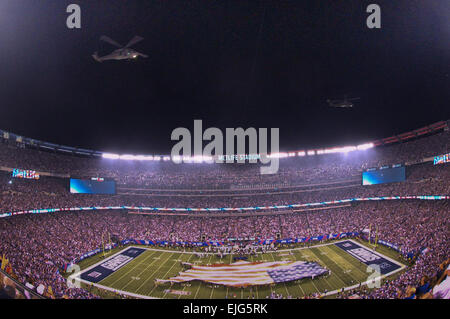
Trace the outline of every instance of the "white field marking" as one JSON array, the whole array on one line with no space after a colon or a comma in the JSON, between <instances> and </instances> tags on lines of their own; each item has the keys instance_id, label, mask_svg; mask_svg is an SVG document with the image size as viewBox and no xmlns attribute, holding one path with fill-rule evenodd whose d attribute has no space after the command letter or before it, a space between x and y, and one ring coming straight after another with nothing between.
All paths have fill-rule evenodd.
<instances>
[{"instance_id":1,"label":"white field marking","mask_svg":"<svg viewBox=\"0 0 450 319\"><path fill-rule=\"evenodd\" d=\"M170 254L168 258L162 263L160 265L152 274L153 275L149 276L148 277L136 290L136 292L140 290L145 284L145 283L153 277L166 262L171 258L173 254ZM148 269L148 268L149 267L145 268L143 272ZM151 292L157 287L155 286L152 290Z\"/></svg>"},{"instance_id":2,"label":"white field marking","mask_svg":"<svg viewBox=\"0 0 450 319\"><path fill-rule=\"evenodd\" d=\"M285 282L283 282L283 284L285 288L287 294L286 297L289 295L289 291L288 290ZM273 253L270 254L270 255L275 263L276 260L274 258Z\"/></svg>"},{"instance_id":3,"label":"white field marking","mask_svg":"<svg viewBox=\"0 0 450 319\"><path fill-rule=\"evenodd\" d=\"M115 280L109 285L112 286L123 278L127 275L133 270L137 267L139 266L150 257L154 255L156 253L154 252L152 253L150 253L149 256L145 257L142 263L138 263L134 266L129 269L121 276ZM127 285L124 287L121 288L124 289ZM105 277L102 281L105 279L106 279Z\"/></svg>"},{"instance_id":4,"label":"white field marking","mask_svg":"<svg viewBox=\"0 0 450 319\"><path fill-rule=\"evenodd\" d=\"M260 298L258 296L258 287L256 284L255 288L256 292L256 299ZM255 257L253 254L251 257L252 262L255 262Z\"/></svg>"},{"instance_id":5,"label":"white field marking","mask_svg":"<svg viewBox=\"0 0 450 319\"><path fill-rule=\"evenodd\" d=\"M326 277L324 277L324 281L326 282L330 289L332 289L332 286L328 281ZM317 254L313 251L311 249L311 253L315 256L316 256L317 259L315 260L320 260L320 259ZM346 283L342 281L343 280L338 277L341 282L343 282L344 286L345 284ZM318 291L320 293L321 293L319 289ZM314 280L311 281L314 283ZM317 290L317 287L316 288Z\"/></svg>"},{"instance_id":6,"label":"white field marking","mask_svg":"<svg viewBox=\"0 0 450 319\"><path fill-rule=\"evenodd\" d=\"M164 275L163 278L166 278L167 275L177 263L176 261L175 263L173 263L171 267L169 269ZM156 285L150 292L149 294L151 294L156 287ZM164 293L163 298L165 297L167 293Z\"/></svg>"},{"instance_id":7,"label":"white field marking","mask_svg":"<svg viewBox=\"0 0 450 319\"><path fill-rule=\"evenodd\" d=\"M343 271L346 270L342 268L336 261L331 258L330 257L330 261L334 263L337 267ZM341 278L336 272L336 277L343 283L344 287L346 284L342 278L341 280ZM325 281L327 282L330 287L331 290L332 288L332 287L326 279L325 277ZM314 255L315 253L316 257L317 255L316 253L312 251ZM321 255L323 255L322 252ZM352 279L354 279L353 276Z\"/></svg>"},{"instance_id":8,"label":"white field marking","mask_svg":"<svg viewBox=\"0 0 450 319\"><path fill-rule=\"evenodd\" d=\"M367 276L367 273L364 272L357 267L355 267L352 265L352 269L345 270L344 269L343 273L350 273L352 270L353 269L355 269L364 276ZM352 264L344 257L344 256L337 254L337 256L336 260L343 260L343 264L348 263ZM358 282L357 278L356 278L351 275L349 276L351 277ZM333 263L334 261L337 265L338 262L333 259ZM362 263L358 260L360 264L364 265L366 265ZM337 249L341 249L339 248L337 247ZM329 248L330 250L333 248ZM340 267L341 269L343 268L341 267Z\"/></svg>"},{"instance_id":9,"label":"white field marking","mask_svg":"<svg viewBox=\"0 0 450 319\"><path fill-rule=\"evenodd\" d=\"M210 299L212 299L213 294L214 290L214 283L212 286L211 292L209 298Z\"/></svg>"},{"instance_id":10,"label":"white field marking","mask_svg":"<svg viewBox=\"0 0 450 319\"><path fill-rule=\"evenodd\" d=\"M153 259L158 260L161 258L159 257L153 257Z\"/></svg>"},{"instance_id":11,"label":"white field marking","mask_svg":"<svg viewBox=\"0 0 450 319\"><path fill-rule=\"evenodd\" d=\"M191 254L186 262L189 262L190 258L194 255ZM186 285L183 285L183 287L182 291L184 291L186 287ZM182 295L180 294L178 297L178 299L180 299Z\"/></svg>"},{"instance_id":12,"label":"white field marking","mask_svg":"<svg viewBox=\"0 0 450 319\"><path fill-rule=\"evenodd\" d=\"M320 293L320 291L317 287L314 282L314 280L311 280L312 283L317 292ZM312 258L312 256L307 255L309 259L310 258ZM309 261L308 259L306 260Z\"/></svg>"},{"instance_id":13,"label":"white field marking","mask_svg":"<svg viewBox=\"0 0 450 319\"><path fill-rule=\"evenodd\" d=\"M197 299L197 296L199 292L201 285L202 287L203 282L201 281L199 286L198 287L198 288L195 295L194 299ZM214 256L212 254L208 260L208 264L210 262L212 257ZM214 290L214 285L212 290L213 292Z\"/></svg>"}]
</instances>

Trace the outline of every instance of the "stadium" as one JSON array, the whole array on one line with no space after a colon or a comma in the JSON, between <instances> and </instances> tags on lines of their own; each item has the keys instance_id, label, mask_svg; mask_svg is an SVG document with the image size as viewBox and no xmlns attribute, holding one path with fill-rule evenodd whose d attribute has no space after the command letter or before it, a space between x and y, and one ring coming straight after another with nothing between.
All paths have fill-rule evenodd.
<instances>
[{"instance_id":1,"label":"stadium","mask_svg":"<svg viewBox=\"0 0 450 319\"><path fill-rule=\"evenodd\" d=\"M442 121L414 131L372 142L373 147L341 153L304 155L301 151L281 159L280 173L272 175L259 175L258 165L191 163L175 164L158 156L159 160L109 159L96 152L54 145L2 131L2 142L0 146L2 202L1 228L2 273L17 285L16 293L38 298L283 298L406 298L412 294L425 295L437 281L448 263L449 177L450 134L448 121ZM264 268L298 266L299 272L290 275L274 274L266 276L254 272L254 265ZM75 277L71 277L75 265L80 267ZM233 267L237 268L218 271L218 267ZM80 282L80 288L70 285Z\"/></svg>"},{"instance_id":2,"label":"stadium","mask_svg":"<svg viewBox=\"0 0 450 319\"><path fill-rule=\"evenodd\" d=\"M145 306L145 315L161 309L166 316L183 317L235 315L275 318L290 305L299 316L302 305L314 305L313 315L322 315L322 309L338 313L335 307L316 307L317 303L344 305L351 302L383 303L387 300L450 299L450 196L449 19L450 5L433 1L342 1L204 0L52 1L2 0L0 6L0 97L0 299L36 299L38 304L93 304L96 309L133 309L138 304ZM81 315L91 313L75 306Z\"/></svg>"}]
</instances>

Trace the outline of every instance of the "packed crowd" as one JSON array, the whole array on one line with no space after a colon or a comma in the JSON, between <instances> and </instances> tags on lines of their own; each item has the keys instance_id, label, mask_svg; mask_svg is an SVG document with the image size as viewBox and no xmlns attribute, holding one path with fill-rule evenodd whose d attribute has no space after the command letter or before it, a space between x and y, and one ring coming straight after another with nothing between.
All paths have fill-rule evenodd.
<instances>
[{"instance_id":1,"label":"packed crowd","mask_svg":"<svg viewBox=\"0 0 450 319\"><path fill-rule=\"evenodd\" d=\"M366 297L375 298L394 298L400 296L399 291L403 293L409 286L417 284L425 275L432 277L432 271L448 258L449 244L448 231L450 216L448 201L440 202L414 200L410 201L363 203L353 206L286 214L275 214L264 216L230 217L211 217L159 216L131 214L126 211L67 212L21 215L0 219L0 251L7 256L15 274L22 283L29 283L36 287L40 284L51 287L56 297L84 298L93 296L79 289L68 289L58 271L66 264L85 253L102 246L102 240L112 235L121 240L132 238L146 240L199 241L203 238L227 241L230 238L254 237L262 239L273 238L279 233L282 238L296 238L345 232L360 232L374 224L378 227L379 238L399 246L400 252L405 255L412 252L421 255L412 268L397 279L377 290L370 292Z\"/></svg>"},{"instance_id":2,"label":"packed crowd","mask_svg":"<svg viewBox=\"0 0 450 319\"><path fill-rule=\"evenodd\" d=\"M19 147L4 142L0 144L0 163L6 167L28 169L76 177L95 177L112 178L121 186L162 189L226 189L251 186L257 188L264 185L299 185L344 180L357 179L363 169L408 162L415 162L427 157L443 154L450 150L450 131L444 131L434 135L394 145L378 147L361 151L354 151L349 154L345 153L298 157L280 159L278 174L261 175L259 169L261 164L176 164L169 161L132 161L77 157L58 153L52 153L26 147Z\"/></svg>"},{"instance_id":3,"label":"packed crowd","mask_svg":"<svg viewBox=\"0 0 450 319\"><path fill-rule=\"evenodd\" d=\"M204 194L179 193L163 194L151 194L131 192L119 192L115 195L81 194L70 194L69 189L69 180L60 178L43 177L39 180L32 180L12 179L10 173L0 173L0 196L1 202L0 213L34 209L103 206L129 206L183 208L199 208L244 207L282 205L312 203L362 197L423 195L450 195L450 186L447 182L450 178L450 171L446 165L433 165L429 163L407 168L408 175L407 182L378 185L364 186L359 183L340 185L331 184L318 187L277 190L267 190L263 192L251 193L247 192Z\"/></svg>"},{"instance_id":4,"label":"packed crowd","mask_svg":"<svg viewBox=\"0 0 450 319\"><path fill-rule=\"evenodd\" d=\"M239 207L283 205L320 202L360 197L426 195L450 195L450 170L448 165L417 164L407 166L407 182L367 186L361 186L361 170L370 167L421 160L425 157L446 153L450 150L450 131L438 134L406 143L372 149L347 156L339 154L280 160L280 172L274 175L259 175L259 165L174 164L169 162L148 162L144 163L75 157L18 147L0 143L0 213L47 208L63 208L97 206L127 206L200 208L209 207ZM226 241L231 238L298 238L348 232L358 232L377 224L379 238L399 246L401 254L415 253L420 257L409 270L379 289L359 293L365 298L399 298L412 296L412 288L435 284L441 264L448 259L448 244L450 212L448 201L434 201L405 200L362 203L316 210L261 210L254 212L242 212L194 215L132 214L126 210L81 212L69 211L44 214L27 214L0 218L0 255L8 259L14 275L20 282L36 288L40 285L50 286L55 297L80 298L96 298L83 289L68 288L65 280L59 273L65 265L85 253L101 247L103 235L109 234L121 240L132 238L159 241L199 241L203 239ZM68 175L78 177L94 177L114 178L119 184L117 195L70 194ZM13 179L4 167L30 169L50 173L54 176L43 176L38 180ZM240 186L283 185L256 191ZM148 191L153 188L171 190L170 192Z\"/></svg>"}]
</instances>

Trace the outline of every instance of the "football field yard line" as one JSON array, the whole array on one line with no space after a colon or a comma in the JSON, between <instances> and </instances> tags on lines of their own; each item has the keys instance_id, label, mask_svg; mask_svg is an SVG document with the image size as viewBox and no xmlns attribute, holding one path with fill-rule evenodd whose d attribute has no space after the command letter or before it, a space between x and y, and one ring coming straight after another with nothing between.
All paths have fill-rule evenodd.
<instances>
[{"instance_id":1,"label":"football field yard line","mask_svg":"<svg viewBox=\"0 0 450 319\"><path fill-rule=\"evenodd\" d=\"M307 261L314 261L308 253L307 257L306 257L302 254L298 256L300 257L299 259L295 258L296 260L300 260L305 259ZM314 282L314 280L311 280L312 285L316 291L316 292L320 293L320 291L317 287ZM305 291L303 291L302 284L303 283L298 283L298 284L303 292L305 297L307 295ZM296 253L300 254L300 252L294 252L294 256ZM306 290L306 287L305 288Z\"/></svg>"},{"instance_id":2,"label":"football field yard line","mask_svg":"<svg viewBox=\"0 0 450 319\"><path fill-rule=\"evenodd\" d=\"M357 283L359 281L350 274L345 273L346 270L348 270L343 268L342 269L341 264L337 263L334 258L330 258L326 255L322 255L324 260L330 260L331 263L335 264L338 269L339 267L339 271L340 272L336 273L336 277L340 279L340 281L345 285L342 287L345 287L352 284L352 282L356 280ZM350 277L351 282L349 283L347 283L347 282L343 276L343 274L346 276ZM355 267L352 265L351 265L353 270ZM321 249L326 249L326 247L325 247ZM333 252L333 255L337 254ZM328 264L330 263L325 263Z\"/></svg>"},{"instance_id":3,"label":"football field yard line","mask_svg":"<svg viewBox=\"0 0 450 319\"><path fill-rule=\"evenodd\" d=\"M173 251L172 253L170 253L168 258L153 272L151 276L150 276L136 289L136 293L157 273L161 267L163 267L168 260L174 255ZM157 286L155 286L148 295L150 295L156 287ZM144 272L150 267L146 267L143 272Z\"/></svg>"},{"instance_id":4,"label":"football field yard line","mask_svg":"<svg viewBox=\"0 0 450 319\"><path fill-rule=\"evenodd\" d=\"M256 299L259 299L258 288L257 284L255 287L256 295ZM255 259L254 255L251 256L252 262L256 261L255 260Z\"/></svg>"},{"instance_id":5,"label":"football field yard line","mask_svg":"<svg viewBox=\"0 0 450 319\"><path fill-rule=\"evenodd\" d=\"M189 261L192 257L193 256L195 255L191 254L190 255L187 261L188 263ZM182 290L183 292L186 288L186 285L184 285ZM180 299L182 295L180 294L177 299ZM183 256L182 254L181 258Z\"/></svg>"},{"instance_id":6,"label":"football field yard line","mask_svg":"<svg viewBox=\"0 0 450 319\"><path fill-rule=\"evenodd\" d=\"M344 279L342 279L341 275L338 273L344 273L345 269L344 269L331 258L325 255L321 255L322 257L316 254L319 259L329 267L332 265L328 265L328 263L323 260L330 260L339 270L339 272L336 272L336 277L343 283L344 287L347 285L348 285ZM339 287L332 287L332 290ZM348 276L350 277L354 279L352 276ZM320 248L317 249L321 250ZM315 254L314 250L313 253Z\"/></svg>"},{"instance_id":7,"label":"football field yard line","mask_svg":"<svg viewBox=\"0 0 450 319\"><path fill-rule=\"evenodd\" d=\"M121 276L114 281L110 284L107 284L112 287L113 287L115 283L119 281L125 277L127 275L133 270L136 268L134 267L138 266L145 261L151 256L152 256L157 253L156 252L150 253L149 252L149 256L145 257L143 261L139 263L137 259L133 260L136 262L136 266L133 267L129 267L130 269L126 271L124 275ZM112 279L115 276L111 276ZM122 288L123 290L126 286ZM106 280L107 278L103 279ZM114 274L115 273L111 274L114 275Z\"/></svg>"},{"instance_id":8,"label":"football field yard line","mask_svg":"<svg viewBox=\"0 0 450 319\"><path fill-rule=\"evenodd\" d=\"M369 276L367 276L367 272L363 272L360 268L361 266L366 265L360 262L360 261L353 258L345 258L342 252L335 251L333 247L327 247L323 249L328 249L332 251L337 255L336 259L332 259L338 264L339 260L348 264L352 266L352 270L355 269L360 273L362 278L365 278ZM350 276L358 282L359 282L363 281L358 278L355 278L351 273ZM353 263L353 261L357 261L357 263ZM336 247L336 249L341 249L337 247Z\"/></svg>"},{"instance_id":9,"label":"football field yard line","mask_svg":"<svg viewBox=\"0 0 450 319\"><path fill-rule=\"evenodd\" d=\"M286 298L289 294L290 295L287 287L285 282L283 282L284 287L286 291L287 295ZM270 254L274 262L276 261L274 257L273 253Z\"/></svg>"},{"instance_id":10,"label":"football field yard line","mask_svg":"<svg viewBox=\"0 0 450 319\"><path fill-rule=\"evenodd\" d=\"M199 292L200 288L201 287L203 282L201 280L200 282L195 295L194 298L195 299L197 299L197 296ZM208 261L208 263L209 263L212 257L212 254Z\"/></svg>"},{"instance_id":11,"label":"football field yard line","mask_svg":"<svg viewBox=\"0 0 450 319\"><path fill-rule=\"evenodd\" d=\"M319 260L323 262L321 258L319 258L317 254L314 252L312 248L315 248L313 247L312 246L310 250L313 255L318 259L315 260ZM327 283L327 284L330 288L331 290L334 289L332 285L331 285L327 279L328 278L324 278L324 282ZM319 293L321 293L320 290L319 291L318 289ZM344 284L345 286L345 283Z\"/></svg>"},{"instance_id":12,"label":"football field yard line","mask_svg":"<svg viewBox=\"0 0 450 319\"><path fill-rule=\"evenodd\" d=\"M166 279L165 278L167 275L177 263L177 261L175 261L169 269L164 275L162 279ZM149 294L153 293L151 292L157 287L155 284L155 286ZM164 298L167 294L167 292L165 292L162 298ZM183 255L180 256L180 257L181 258Z\"/></svg>"},{"instance_id":13,"label":"football field yard line","mask_svg":"<svg viewBox=\"0 0 450 319\"><path fill-rule=\"evenodd\" d=\"M125 290L127 286L133 282L130 279L124 286L119 289L124 290ZM141 262L137 262L135 266L132 267L132 271L133 270L137 267L143 264L146 265L145 263ZM154 255L155 254L152 254L148 256L144 259L144 261L148 259L150 257ZM153 264L157 259L154 259L147 267ZM143 272L146 268L143 271L139 272L140 273L136 276L134 277L139 277ZM124 276L123 275L120 279L124 278Z\"/></svg>"}]
</instances>

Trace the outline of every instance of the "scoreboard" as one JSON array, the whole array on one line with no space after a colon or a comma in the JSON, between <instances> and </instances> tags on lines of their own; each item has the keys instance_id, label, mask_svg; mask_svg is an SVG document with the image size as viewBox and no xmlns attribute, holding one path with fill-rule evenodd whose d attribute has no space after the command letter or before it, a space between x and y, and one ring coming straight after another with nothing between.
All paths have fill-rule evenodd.
<instances>
[{"instance_id":1,"label":"scoreboard","mask_svg":"<svg viewBox=\"0 0 450 319\"><path fill-rule=\"evenodd\" d=\"M115 194L116 192L115 182L114 181L88 180L76 179L70 178L70 193L95 194Z\"/></svg>"},{"instance_id":2,"label":"scoreboard","mask_svg":"<svg viewBox=\"0 0 450 319\"><path fill-rule=\"evenodd\" d=\"M405 167L400 165L395 165L391 167L386 166L379 169L371 169L363 172L362 177L362 185L369 185L386 183L397 182L401 182L406 180L406 174Z\"/></svg>"}]
</instances>

